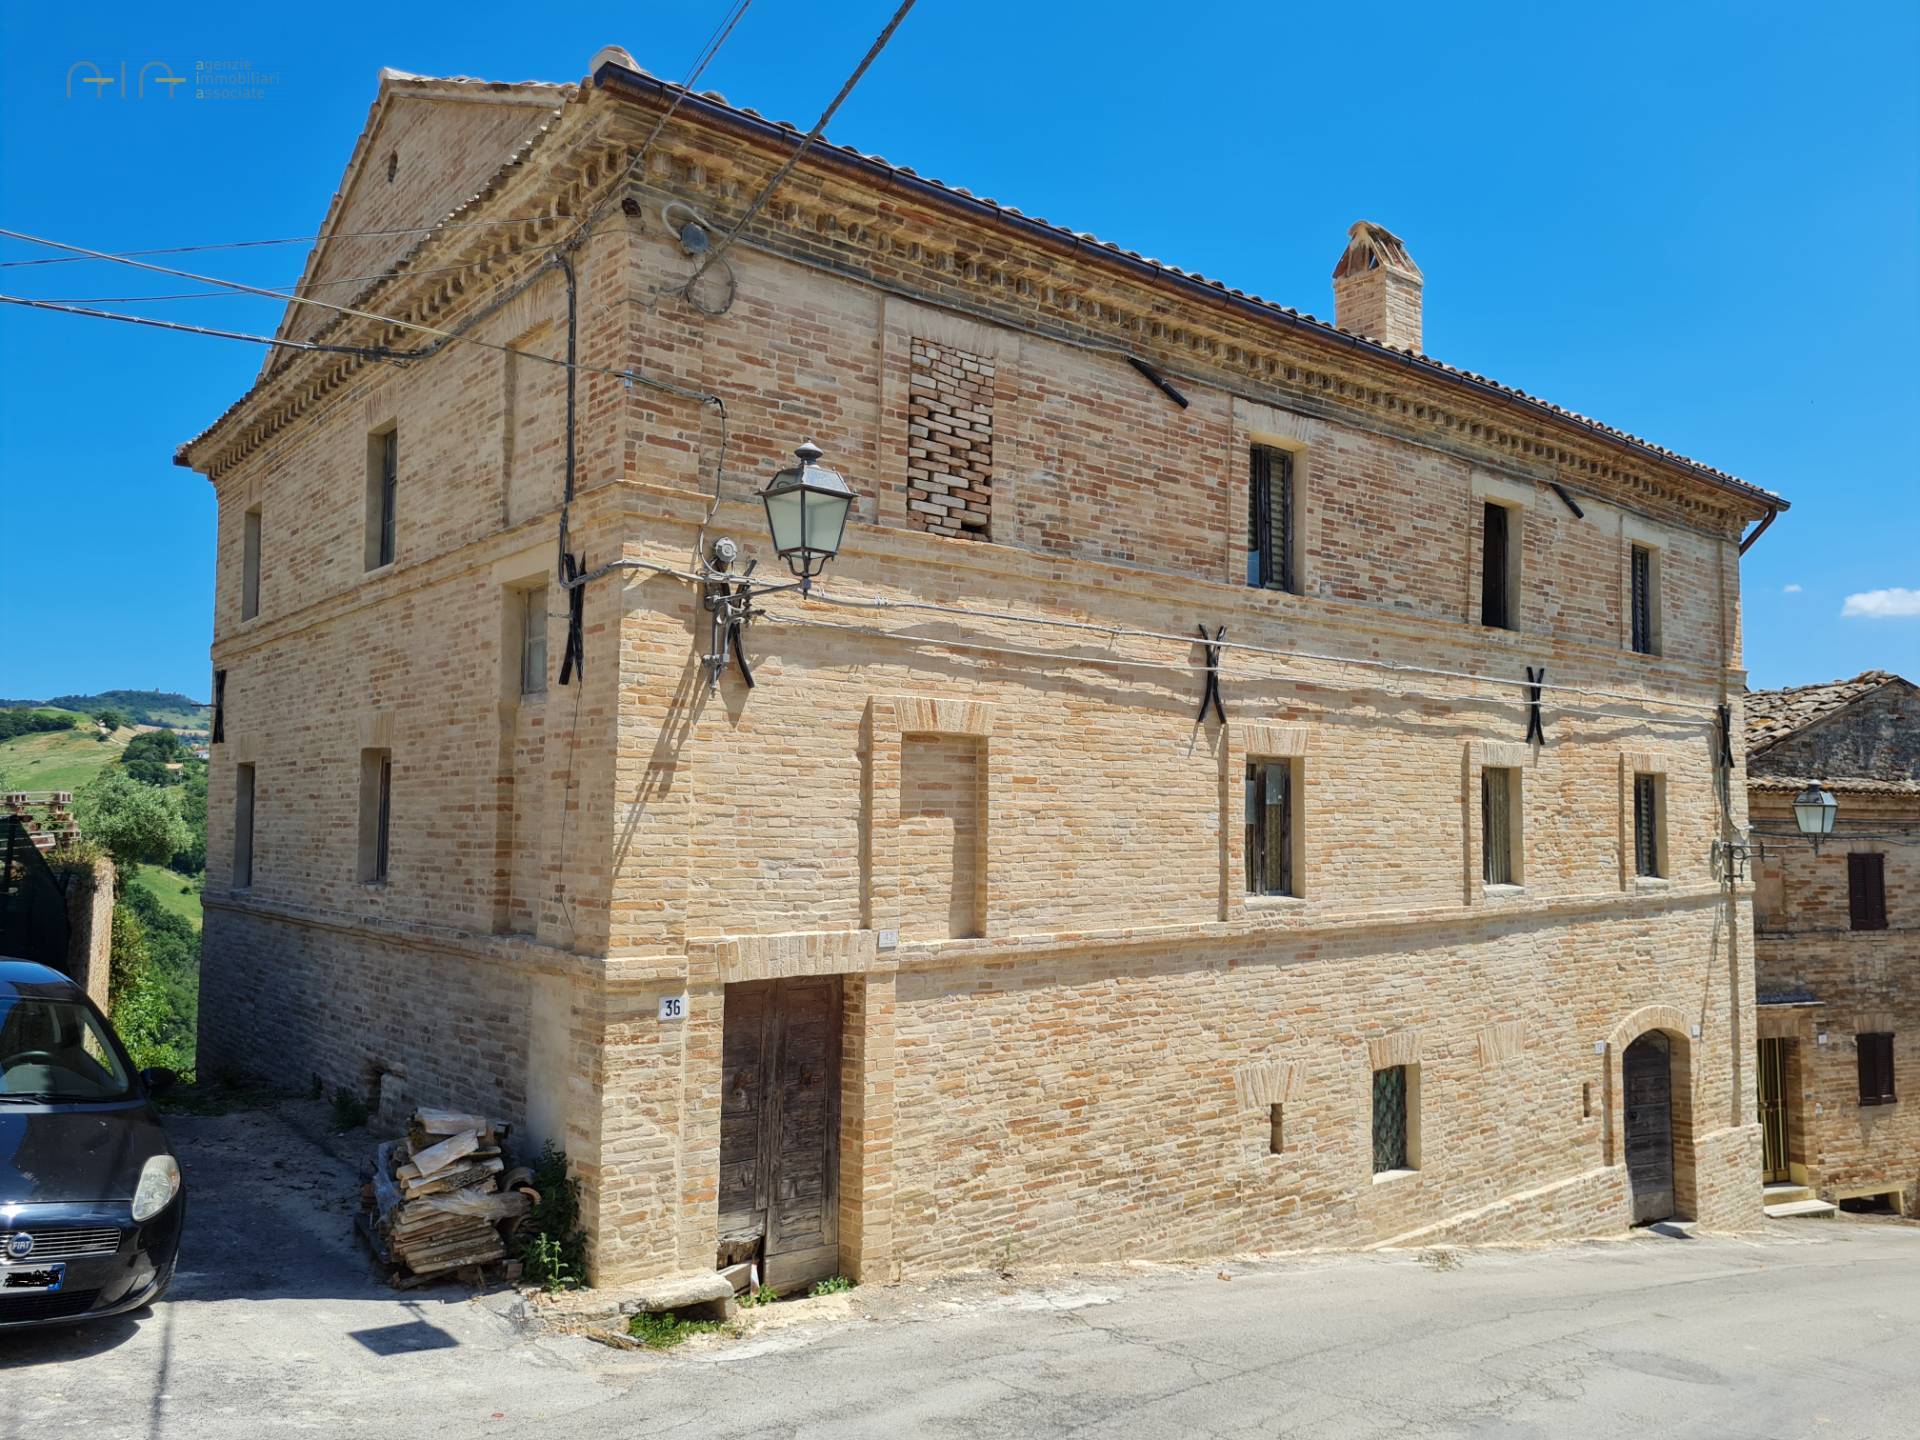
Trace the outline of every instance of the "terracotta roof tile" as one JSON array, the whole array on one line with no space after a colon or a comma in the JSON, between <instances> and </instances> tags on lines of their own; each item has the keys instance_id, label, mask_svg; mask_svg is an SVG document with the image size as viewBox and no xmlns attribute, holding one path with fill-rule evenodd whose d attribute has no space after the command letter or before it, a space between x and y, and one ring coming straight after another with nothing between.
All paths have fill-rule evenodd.
<instances>
[{"instance_id":1,"label":"terracotta roof tile","mask_svg":"<svg viewBox=\"0 0 1920 1440\"><path fill-rule=\"evenodd\" d=\"M1745 699L1749 756L1757 754L1878 688L1902 678L1884 670L1870 670L1850 679L1774 690L1748 691Z\"/></svg>"}]
</instances>

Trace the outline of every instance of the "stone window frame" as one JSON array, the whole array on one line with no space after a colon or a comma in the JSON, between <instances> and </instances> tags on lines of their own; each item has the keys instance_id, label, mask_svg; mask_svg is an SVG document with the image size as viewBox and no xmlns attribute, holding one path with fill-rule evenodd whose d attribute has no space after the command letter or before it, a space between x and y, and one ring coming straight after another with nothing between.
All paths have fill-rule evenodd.
<instances>
[{"instance_id":1,"label":"stone window frame","mask_svg":"<svg viewBox=\"0 0 1920 1440\"><path fill-rule=\"evenodd\" d=\"M257 867L256 846L258 798L258 766L254 744L243 742L231 746L233 761L232 828L228 888L231 893L244 894L252 889Z\"/></svg>"},{"instance_id":2,"label":"stone window frame","mask_svg":"<svg viewBox=\"0 0 1920 1440\"><path fill-rule=\"evenodd\" d=\"M865 724L866 776L863 825L862 927L877 932L898 933L902 890L899 853L899 821L904 743L908 735L974 738L980 742L981 781L979 844L984 855L979 870L981 935L964 940L919 941L915 944L972 944L1004 933L1005 915L996 909L995 898L1006 894L1004 865L989 842L995 813L1004 813L1005 767L994 764L993 743L995 708L991 703L909 695L875 695L870 698Z\"/></svg>"},{"instance_id":3,"label":"stone window frame","mask_svg":"<svg viewBox=\"0 0 1920 1440\"><path fill-rule=\"evenodd\" d=\"M1665 652L1664 596L1666 588L1664 572L1665 556L1671 542L1666 532L1631 515L1622 514L1619 548L1621 609L1620 647L1625 653L1658 660ZM1650 551L1649 582L1650 649L1644 652L1635 650L1633 639L1633 552L1636 547Z\"/></svg>"},{"instance_id":4,"label":"stone window frame","mask_svg":"<svg viewBox=\"0 0 1920 1440\"><path fill-rule=\"evenodd\" d=\"M1307 725L1274 721L1254 721L1224 726L1220 748L1220 919L1245 920L1251 915L1302 908L1313 893L1310 836L1307 825L1312 780L1308 763L1310 729ZM1248 763L1257 760L1284 760L1293 761L1293 851L1295 895L1248 895L1245 866L1245 780Z\"/></svg>"},{"instance_id":5,"label":"stone window frame","mask_svg":"<svg viewBox=\"0 0 1920 1440\"><path fill-rule=\"evenodd\" d=\"M1524 603L1526 570L1524 559L1527 534L1526 517L1538 498L1535 483L1505 477L1476 466L1470 470L1466 534L1466 622L1483 637L1507 637L1502 643L1514 643L1523 633L1529 609ZM1508 626L1491 628L1482 623L1482 577L1485 556L1484 507L1490 503L1508 511L1507 600Z\"/></svg>"},{"instance_id":6,"label":"stone window frame","mask_svg":"<svg viewBox=\"0 0 1920 1440\"><path fill-rule=\"evenodd\" d=\"M238 613L240 621L249 622L258 618L261 612L261 596L263 573L264 527L264 506L260 500L252 498L242 514L242 548Z\"/></svg>"},{"instance_id":7,"label":"stone window frame","mask_svg":"<svg viewBox=\"0 0 1920 1440\"><path fill-rule=\"evenodd\" d=\"M1374 1185L1386 1184L1419 1176L1424 1169L1423 1040L1420 1030L1402 1029L1367 1039L1367 1080L1361 1112L1363 1119L1363 1152ZM1373 1170L1373 1075L1393 1067L1405 1070L1405 1093L1406 1167L1379 1171Z\"/></svg>"},{"instance_id":8,"label":"stone window frame","mask_svg":"<svg viewBox=\"0 0 1920 1440\"><path fill-rule=\"evenodd\" d=\"M1524 897L1528 890L1529 856L1527 815L1530 772L1536 767L1538 757L1532 745L1506 742L1468 741L1463 748L1462 807L1463 824L1462 845L1465 898L1468 905L1500 904ZM1517 784L1511 799L1514 814L1512 827L1514 883L1489 886L1484 879L1484 858L1482 854L1482 771L1489 767L1514 770Z\"/></svg>"},{"instance_id":9,"label":"stone window frame","mask_svg":"<svg viewBox=\"0 0 1920 1440\"><path fill-rule=\"evenodd\" d=\"M1665 890L1671 886L1673 873L1669 793L1673 757L1655 751L1622 751L1619 756L1617 807L1618 880L1620 891ZM1656 842L1659 858L1659 874L1650 877L1637 874L1634 788L1637 776L1653 775L1657 799Z\"/></svg>"},{"instance_id":10,"label":"stone window frame","mask_svg":"<svg viewBox=\"0 0 1920 1440\"><path fill-rule=\"evenodd\" d=\"M369 576L391 569L398 558L399 441L397 420L390 419L367 432L366 443L362 569L363 575ZM393 480L389 488L386 471L390 451L393 463Z\"/></svg>"},{"instance_id":11,"label":"stone window frame","mask_svg":"<svg viewBox=\"0 0 1920 1440\"><path fill-rule=\"evenodd\" d=\"M1236 1069L1233 1076L1238 1109L1249 1118L1248 1129L1247 1158L1254 1166L1265 1166L1275 1161L1292 1158L1294 1151L1284 1141L1283 1113L1286 1106L1303 1097L1303 1066L1297 1061L1270 1059L1243 1064Z\"/></svg>"},{"instance_id":12,"label":"stone window frame","mask_svg":"<svg viewBox=\"0 0 1920 1440\"><path fill-rule=\"evenodd\" d=\"M1227 580L1249 594L1278 597L1273 603L1284 604L1287 597L1303 597L1315 593L1314 557L1320 540L1319 461L1325 450L1328 432L1318 421L1276 407L1235 397L1232 405L1227 473L1233 502L1228 509ZM1247 579L1250 555L1251 457L1255 446L1283 450L1291 455L1293 520L1292 563L1294 586L1291 591L1250 585Z\"/></svg>"},{"instance_id":13,"label":"stone window frame","mask_svg":"<svg viewBox=\"0 0 1920 1440\"><path fill-rule=\"evenodd\" d=\"M393 752L390 747L368 746L359 750L359 767L356 878L364 886L383 887L388 883L390 871Z\"/></svg>"}]
</instances>

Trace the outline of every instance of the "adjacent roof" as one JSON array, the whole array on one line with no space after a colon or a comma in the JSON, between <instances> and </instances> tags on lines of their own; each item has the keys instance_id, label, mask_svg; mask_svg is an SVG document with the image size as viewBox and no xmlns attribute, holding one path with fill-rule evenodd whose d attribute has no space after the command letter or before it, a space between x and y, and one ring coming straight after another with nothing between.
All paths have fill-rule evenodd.
<instances>
[{"instance_id":1,"label":"adjacent roof","mask_svg":"<svg viewBox=\"0 0 1920 1440\"><path fill-rule=\"evenodd\" d=\"M1774 690L1749 691L1745 697L1749 759L1803 729L1889 683L1901 682L1901 677L1883 670L1870 670L1850 679Z\"/></svg>"}]
</instances>

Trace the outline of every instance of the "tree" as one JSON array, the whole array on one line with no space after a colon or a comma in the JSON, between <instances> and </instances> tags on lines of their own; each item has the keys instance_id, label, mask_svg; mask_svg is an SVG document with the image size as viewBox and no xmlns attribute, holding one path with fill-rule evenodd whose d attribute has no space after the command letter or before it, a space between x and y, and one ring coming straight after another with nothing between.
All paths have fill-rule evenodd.
<instances>
[{"instance_id":1,"label":"tree","mask_svg":"<svg viewBox=\"0 0 1920 1440\"><path fill-rule=\"evenodd\" d=\"M172 731L160 730L137 734L127 745L121 757L122 768L137 781L154 786L174 786L182 784L185 778L185 765L193 758L192 753Z\"/></svg>"},{"instance_id":2,"label":"tree","mask_svg":"<svg viewBox=\"0 0 1920 1440\"><path fill-rule=\"evenodd\" d=\"M124 875L140 862L165 863L192 840L170 792L142 784L117 769L104 770L76 796L75 812L83 836L103 846Z\"/></svg>"},{"instance_id":3,"label":"tree","mask_svg":"<svg viewBox=\"0 0 1920 1440\"><path fill-rule=\"evenodd\" d=\"M104 707L96 713L94 717L99 724L110 731L119 729L126 724L125 716L118 710L111 707Z\"/></svg>"}]
</instances>

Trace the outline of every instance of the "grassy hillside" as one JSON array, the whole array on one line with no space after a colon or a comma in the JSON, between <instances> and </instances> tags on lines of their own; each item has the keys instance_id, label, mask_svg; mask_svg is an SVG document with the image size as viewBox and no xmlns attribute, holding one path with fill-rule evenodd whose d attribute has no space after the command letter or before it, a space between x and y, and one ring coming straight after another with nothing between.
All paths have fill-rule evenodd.
<instances>
[{"instance_id":1,"label":"grassy hillside","mask_svg":"<svg viewBox=\"0 0 1920 1440\"><path fill-rule=\"evenodd\" d=\"M188 921L197 932L202 928L201 876L187 877L160 865L144 864L138 866L132 879L153 893L161 908Z\"/></svg>"},{"instance_id":2,"label":"grassy hillside","mask_svg":"<svg viewBox=\"0 0 1920 1440\"><path fill-rule=\"evenodd\" d=\"M118 710L130 723L188 730L205 730L210 723L211 707L176 692L116 689L89 695L60 695L45 701L23 700L0 700L0 708L56 708L92 715L104 709Z\"/></svg>"},{"instance_id":3,"label":"grassy hillside","mask_svg":"<svg viewBox=\"0 0 1920 1440\"><path fill-rule=\"evenodd\" d=\"M0 743L0 790L13 791L78 790L117 758L137 732L124 726L105 741L96 740L97 729L91 726L80 730L23 735Z\"/></svg>"}]
</instances>

